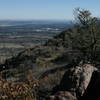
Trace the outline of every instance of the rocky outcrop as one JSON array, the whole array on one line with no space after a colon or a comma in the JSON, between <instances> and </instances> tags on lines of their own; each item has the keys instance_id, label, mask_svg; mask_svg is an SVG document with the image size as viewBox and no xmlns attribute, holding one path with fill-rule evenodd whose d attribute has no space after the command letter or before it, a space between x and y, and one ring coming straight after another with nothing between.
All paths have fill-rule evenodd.
<instances>
[{"instance_id":1,"label":"rocky outcrop","mask_svg":"<svg viewBox=\"0 0 100 100\"><path fill-rule=\"evenodd\" d=\"M66 72L64 75L62 80L60 84L60 89L64 91L69 91L73 93L74 95L78 97L78 96L82 96L87 88L92 76L93 72L97 70L96 68L89 64L85 64L81 66L77 66L74 68L72 68L67 71Z\"/></svg>"},{"instance_id":2,"label":"rocky outcrop","mask_svg":"<svg viewBox=\"0 0 100 100\"><path fill-rule=\"evenodd\" d=\"M79 98L81 99L78 100L100 100L100 72L98 71L94 71L96 72L93 72L91 80L83 96Z\"/></svg>"},{"instance_id":3,"label":"rocky outcrop","mask_svg":"<svg viewBox=\"0 0 100 100\"><path fill-rule=\"evenodd\" d=\"M94 73L98 71L98 69L93 66L89 64L85 64L83 65L82 65L71 68L65 72L65 73L61 81L59 86L55 87L53 91L56 92L53 97L52 95L50 98L50 100L88 100L90 99L86 99L87 97L87 95L85 95L89 92L86 93L87 90L90 86L91 81L92 77L94 81L96 78L94 78L94 74ZM57 92L57 91L61 91L62 92ZM96 76L95 77L97 77L97 75L95 74ZM64 94L65 92L66 96ZM84 99L85 96L86 98ZM91 91L90 89L89 91ZM63 94L63 98L62 96ZM67 95L67 99L66 97ZM57 99L58 98L60 99Z\"/></svg>"}]
</instances>

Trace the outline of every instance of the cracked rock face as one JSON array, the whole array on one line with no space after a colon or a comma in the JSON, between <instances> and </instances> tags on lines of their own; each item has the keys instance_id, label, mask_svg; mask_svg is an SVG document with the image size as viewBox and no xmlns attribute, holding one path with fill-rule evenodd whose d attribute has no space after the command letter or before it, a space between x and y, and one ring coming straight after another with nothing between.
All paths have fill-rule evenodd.
<instances>
[{"instance_id":1,"label":"cracked rock face","mask_svg":"<svg viewBox=\"0 0 100 100\"><path fill-rule=\"evenodd\" d=\"M87 88L92 76L93 72L97 70L96 68L89 64L85 64L82 66L77 66L76 68L72 68L67 71L64 75L60 85L60 88L64 91L69 91L74 93L74 95L78 96L82 96Z\"/></svg>"},{"instance_id":2,"label":"cracked rock face","mask_svg":"<svg viewBox=\"0 0 100 100\"><path fill-rule=\"evenodd\" d=\"M90 82L83 96L79 98L81 99L78 100L100 100L100 71L95 71L92 75L91 81Z\"/></svg>"},{"instance_id":3,"label":"cracked rock face","mask_svg":"<svg viewBox=\"0 0 100 100\"><path fill-rule=\"evenodd\" d=\"M94 76L94 72L96 72L99 70L93 66L89 64L83 64L85 65L78 66L71 68L65 72L65 73L61 81L59 86L55 87L59 89L57 91L59 92L55 92L53 96L50 96L49 100L78 100L76 99L80 100L90 100L86 98L90 98L86 95L90 95L88 94L88 90L91 96L91 89L94 90L91 88L90 87L89 89L91 82L92 79L93 82L92 82L95 86L95 84L97 85L98 82L98 80L96 81L96 78L98 78L97 76L99 75L95 75L95 78ZM84 94L86 94L85 97L85 99L84 98ZM82 97L81 99L79 98ZM96 82L97 82L97 83L94 83ZM93 87L93 85L91 86ZM87 94L86 92L87 90ZM100 78L99 79L100 81Z\"/></svg>"}]
</instances>

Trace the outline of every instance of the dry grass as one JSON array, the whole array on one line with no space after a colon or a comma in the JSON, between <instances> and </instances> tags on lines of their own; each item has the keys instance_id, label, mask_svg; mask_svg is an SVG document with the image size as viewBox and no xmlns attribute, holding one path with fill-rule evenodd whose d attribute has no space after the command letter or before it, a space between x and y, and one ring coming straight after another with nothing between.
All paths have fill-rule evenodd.
<instances>
[{"instance_id":1,"label":"dry grass","mask_svg":"<svg viewBox=\"0 0 100 100\"><path fill-rule=\"evenodd\" d=\"M9 82L5 80L4 81L1 77L0 82L0 100L36 100L37 96L37 89L38 85L39 85L37 80L33 80L32 77L32 75L31 74L33 73L29 73L28 78L28 83L14 82Z\"/></svg>"},{"instance_id":2,"label":"dry grass","mask_svg":"<svg viewBox=\"0 0 100 100\"><path fill-rule=\"evenodd\" d=\"M0 99L4 100L8 99L8 100L12 99L11 100L22 98L20 99L25 100L27 97L27 100L33 100L32 97L31 89L29 85L24 83L19 83L9 82L4 80L0 80Z\"/></svg>"}]
</instances>

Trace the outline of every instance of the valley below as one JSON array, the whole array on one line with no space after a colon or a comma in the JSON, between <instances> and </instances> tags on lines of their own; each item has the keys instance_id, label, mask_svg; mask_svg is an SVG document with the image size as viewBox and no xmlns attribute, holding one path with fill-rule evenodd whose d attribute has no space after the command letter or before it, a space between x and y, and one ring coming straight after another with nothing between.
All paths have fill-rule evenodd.
<instances>
[{"instance_id":1,"label":"valley below","mask_svg":"<svg viewBox=\"0 0 100 100\"><path fill-rule=\"evenodd\" d=\"M20 52L28 48L31 48L37 45L41 45L45 43L48 39L50 39L54 36L58 34L62 31L71 26L71 23L70 22L66 23L63 21L59 22L61 21L0 21L0 61L1 63L5 61L4 60L13 56L14 56Z\"/></svg>"}]
</instances>

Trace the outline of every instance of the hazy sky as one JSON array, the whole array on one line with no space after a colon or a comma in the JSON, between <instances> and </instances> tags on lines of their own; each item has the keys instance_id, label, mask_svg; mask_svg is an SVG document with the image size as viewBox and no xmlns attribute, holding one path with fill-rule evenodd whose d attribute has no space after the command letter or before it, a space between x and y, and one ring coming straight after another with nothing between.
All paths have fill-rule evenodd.
<instances>
[{"instance_id":1,"label":"hazy sky","mask_svg":"<svg viewBox=\"0 0 100 100\"><path fill-rule=\"evenodd\" d=\"M73 9L77 7L85 8L86 9L90 10L93 14L95 16L100 16L100 0L0 0L0 19L24 19L22 20L29 19L58 19L56 20L60 19L64 20L65 19L72 19L73 17Z\"/></svg>"}]
</instances>

